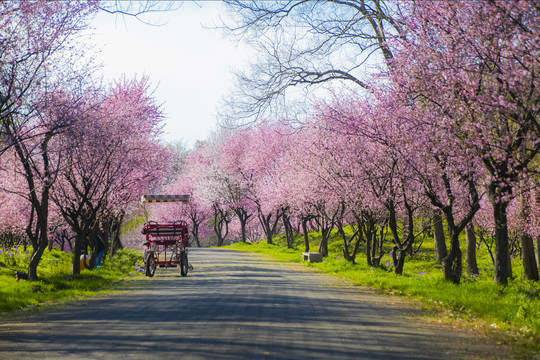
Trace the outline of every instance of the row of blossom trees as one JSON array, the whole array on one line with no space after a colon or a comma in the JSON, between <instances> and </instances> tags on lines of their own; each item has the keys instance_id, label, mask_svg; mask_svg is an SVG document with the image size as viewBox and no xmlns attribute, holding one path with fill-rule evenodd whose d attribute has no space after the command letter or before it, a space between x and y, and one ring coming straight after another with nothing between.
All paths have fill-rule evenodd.
<instances>
[{"instance_id":1,"label":"row of blossom trees","mask_svg":"<svg viewBox=\"0 0 540 360\"><path fill-rule=\"evenodd\" d=\"M438 240L438 252L445 278L458 284L464 269L459 237L465 230L472 245L468 247L467 270L475 273L473 227L479 227L493 236L494 282L505 285L511 275L509 230L520 238L525 278L538 280L538 266L534 251L534 238L538 249L538 153L540 149L540 90L538 76L540 69L540 33L537 7L532 2L438 2L435 7L432 2L417 1L401 5L400 36L384 44L393 54L386 59L387 66L370 80L369 92L357 93L341 89L333 91L329 100L318 101L306 123L290 125L282 121L237 131L201 145L192 152L173 187L180 192L190 192L194 201L190 206L194 229L205 223L213 229L219 245L223 244L233 228L244 242L255 228L271 243L274 235L282 229L291 245L294 231L306 233L309 227L316 227L321 233L320 253L327 256L330 231L335 228L343 239L343 256L353 263L362 243L369 264L377 267L382 257L384 239L391 239L395 273L400 274L407 255L412 253L418 238L425 235L426 223L433 223ZM448 244L440 238L441 216L445 219ZM343 231L348 224L353 232Z\"/></svg>"},{"instance_id":2,"label":"row of blossom trees","mask_svg":"<svg viewBox=\"0 0 540 360\"><path fill-rule=\"evenodd\" d=\"M120 246L117 235L120 223L129 208L147 189L157 186L168 173L169 153L159 142L159 131L163 117L159 106L153 97L148 79L122 79L107 86L92 80L94 67L90 64L83 63L85 47L81 37L93 15L100 9L97 1L57 2L29 2L7 1L0 4L0 148L0 192L2 233L25 233L33 248L28 270L29 280L36 280L38 264L45 249L52 244L55 234L66 234L62 229L68 228L76 236L72 245L74 274L80 271L79 257L83 246L88 245L96 251L95 240L99 231L105 240L112 239L114 248Z\"/></svg>"}]
</instances>

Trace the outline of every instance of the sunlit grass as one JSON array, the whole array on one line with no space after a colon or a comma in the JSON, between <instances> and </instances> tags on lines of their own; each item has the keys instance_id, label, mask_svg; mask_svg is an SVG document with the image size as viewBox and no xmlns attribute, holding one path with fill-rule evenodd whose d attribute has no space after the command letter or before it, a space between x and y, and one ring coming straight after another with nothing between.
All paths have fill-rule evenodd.
<instances>
[{"instance_id":1,"label":"sunlit grass","mask_svg":"<svg viewBox=\"0 0 540 360\"><path fill-rule=\"evenodd\" d=\"M31 250L20 247L14 249L3 248L0 257L0 312L9 311L31 305L37 305L48 301L95 295L97 291L106 290L116 281L123 278L134 269L135 262L142 260L139 254L131 250L121 250L112 259L107 261L98 269L82 271L78 276L72 275L72 258L70 254L54 249L50 252L46 250L40 262L38 269L39 281L30 282L22 280L16 282L14 276L16 271L26 272Z\"/></svg>"}]
</instances>

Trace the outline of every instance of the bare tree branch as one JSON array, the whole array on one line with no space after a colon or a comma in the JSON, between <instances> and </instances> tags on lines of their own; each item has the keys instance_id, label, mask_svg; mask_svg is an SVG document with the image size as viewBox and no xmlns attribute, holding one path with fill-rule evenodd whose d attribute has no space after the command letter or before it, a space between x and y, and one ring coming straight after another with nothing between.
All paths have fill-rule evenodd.
<instances>
[{"instance_id":1,"label":"bare tree branch","mask_svg":"<svg viewBox=\"0 0 540 360\"><path fill-rule=\"evenodd\" d=\"M397 5L389 5L385 0L339 0L317 1L299 0L274 2L262 1L227 1L232 21L224 21L220 28L239 42L252 46L257 52L257 57L251 60L250 69L237 74L237 86L225 101L220 112L222 126L236 126L247 125L279 115L302 97L306 98L312 90L317 90L321 85L335 82L348 83L359 89L370 90L370 76L376 67L387 66L393 55L388 43L388 37L398 36L402 32L400 24L394 20L399 9ZM291 92L292 87L298 89Z\"/></svg>"},{"instance_id":2,"label":"bare tree branch","mask_svg":"<svg viewBox=\"0 0 540 360\"><path fill-rule=\"evenodd\" d=\"M153 26L161 26L167 23L158 18L159 19L152 18L152 20L145 19L148 15L159 14L180 9L183 4L183 1L131 1L111 0L109 1L105 1L100 3L99 9L110 14L133 17L145 24Z\"/></svg>"}]
</instances>

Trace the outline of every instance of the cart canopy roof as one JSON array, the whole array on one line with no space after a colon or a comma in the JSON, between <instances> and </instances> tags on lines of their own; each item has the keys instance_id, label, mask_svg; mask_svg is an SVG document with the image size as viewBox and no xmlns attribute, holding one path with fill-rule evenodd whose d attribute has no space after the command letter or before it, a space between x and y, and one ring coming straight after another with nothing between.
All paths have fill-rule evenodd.
<instances>
[{"instance_id":1,"label":"cart canopy roof","mask_svg":"<svg viewBox=\"0 0 540 360\"><path fill-rule=\"evenodd\" d=\"M174 202L189 203L189 195L165 195L149 194L145 194L147 195L143 195L141 199L141 203L151 203Z\"/></svg>"}]
</instances>

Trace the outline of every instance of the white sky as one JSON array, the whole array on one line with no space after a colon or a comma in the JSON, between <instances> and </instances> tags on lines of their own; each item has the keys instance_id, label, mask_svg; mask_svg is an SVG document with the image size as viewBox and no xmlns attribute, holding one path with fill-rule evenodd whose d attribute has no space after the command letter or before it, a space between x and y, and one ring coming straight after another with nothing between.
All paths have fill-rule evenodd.
<instances>
[{"instance_id":1,"label":"white sky","mask_svg":"<svg viewBox=\"0 0 540 360\"><path fill-rule=\"evenodd\" d=\"M170 142L182 140L188 147L192 147L196 140L204 140L216 127L216 112L223 95L232 87L234 76L230 70L240 68L245 62L247 52L236 47L235 43L222 37L220 30L204 29L203 25L209 26L219 23L218 16L224 14L222 2L194 2L186 1L179 10L159 15L162 20L169 20L164 26L150 26L130 17L122 17L100 12L94 21L95 33L93 40L97 48L102 50L98 55L97 62L103 62L104 67L102 71L105 80L114 80L125 74L129 77L148 75L153 85L157 87L154 95L163 106L166 117L164 140Z\"/></svg>"}]
</instances>

